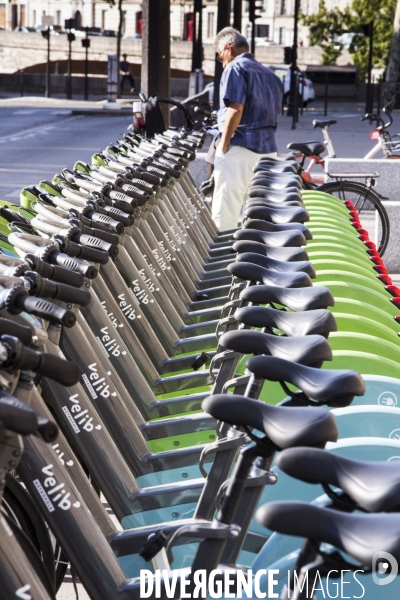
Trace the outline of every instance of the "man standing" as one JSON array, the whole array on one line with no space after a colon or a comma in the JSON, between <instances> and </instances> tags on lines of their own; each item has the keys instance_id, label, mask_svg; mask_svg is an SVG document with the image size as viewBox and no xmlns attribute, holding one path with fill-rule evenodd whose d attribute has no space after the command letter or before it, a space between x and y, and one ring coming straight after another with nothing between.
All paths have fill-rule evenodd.
<instances>
[{"instance_id":1,"label":"man standing","mask_svg":"<svg viewBox=\"0 0 400 600\"><path fill-rule=\"evenodd\" d=\"M135 91L135 87L133 75L132 75L129 62L127 60L127 54L123 54L123 58L124 60L120 62L120 73L122 77L121 80L121 91L123 91L124 83L125 83L125 79L128 79L130 83L131 87L130 91L131 93Z\"/></svg>"},{"instance_id":2,"label":"man standing","mask_svg":"<svg viewBox=\"0 0 400 600\"><path fill-rule=\"evenodd\" d=\"M277 157L277 148L274 134L277 126L277 117L281 111L283 88L281 81L271 70L257 62L250 52L247 40L240 32L230 27L226 27L217 34L215 45L219 60L223 65L223 72L220 85L220 99L221 107L218 113L218 124L220 139L215 155L214 170L215 188L212 206L212 216L220 231L237 227L241 209L253 174L252 170L262 156Z\"/></svg>"}]
</instances>

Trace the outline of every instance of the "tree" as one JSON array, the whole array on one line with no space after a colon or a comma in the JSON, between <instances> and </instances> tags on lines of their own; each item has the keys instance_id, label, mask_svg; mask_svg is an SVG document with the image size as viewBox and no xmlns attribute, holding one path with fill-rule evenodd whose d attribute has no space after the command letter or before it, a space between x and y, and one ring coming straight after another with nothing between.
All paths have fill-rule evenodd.
<instances>
[{"instance_id":1,"label":"tree","mask_svg":"<svg viewBox=\"0 0 400 600\"><path fill-rule=\"evenodd\" d=\"M310 40L312 45L318 45L323 48L323 64L335 64L344 46L339 37L345 33L351 34L351 39L349 49L353 62L359 69L359 81L365 81L367 71L369 42L368 37L364 36L363 26L373 21L374 25L374 37L373 68L385 68L389 57L393 28L393 23L396 6L396 0L356 0L342 12L336 8L330 11L325 10L324 0L320 0L319 8L317 13L308 17L303 17L303 24L310 26Z\"/></svg>"},{"instance_id":2,"label":"tree","mask_svg":"<svg viewBox=\"0 0 400 600\"><path fill-rule=\"evenodd\" d=\"M393 32L389 57L386 73L386 84L384 94L384 99L385 103L394 102L395 107L399 109L400 103L400 0L397 1L393 25Z\"/></svg>"},{"instance_id":3,"label":"tree","mask_svg":"<svg viewBox=\"0 0 400 600\"><path fill-rule=\"evenodd\" d=\"M322 64L327 65L334 65L342 52L344 46L339 38L343 32L343 15L337 8L327 12L324 0L320 0L317 13L309 16L302 15L301 18L303 24L309 27L310 35L310 44L319 46L323 49L322 60Z\"/></svg>"}]
</instances>

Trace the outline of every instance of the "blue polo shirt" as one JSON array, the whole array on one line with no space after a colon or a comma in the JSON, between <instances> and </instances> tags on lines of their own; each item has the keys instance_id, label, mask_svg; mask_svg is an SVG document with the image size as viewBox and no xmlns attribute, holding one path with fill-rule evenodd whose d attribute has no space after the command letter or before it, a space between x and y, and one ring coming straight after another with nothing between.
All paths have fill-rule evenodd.
<instances>
[{"instance_id":1,"label":"blue polo shirt","mask_svg":"<svg viewBox=\"0 0 400 600\"><path fill-rule=\"evenodd\" d=\"M231 144L243 147L257 153L268 153L278 151L274 135L277 127L277 120L282 108L282 102L283 86L281 80L268 68L256 61L253 54L247 52L238 56L226 66L221 77L220 88L220 95L221 107L218 112L218 128L221 134L224 128L228 104L232 102L244 104L244 109L241 121L231 140Z\"/></svg>"}]
</instances>

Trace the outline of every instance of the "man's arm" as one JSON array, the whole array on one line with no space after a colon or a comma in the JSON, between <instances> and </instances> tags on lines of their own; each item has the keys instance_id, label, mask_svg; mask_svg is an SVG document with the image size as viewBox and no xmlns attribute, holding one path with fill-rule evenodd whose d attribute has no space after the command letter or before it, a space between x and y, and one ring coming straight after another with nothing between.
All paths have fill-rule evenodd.
<instances>
[{"instance_id":1,"label":"man's arm","mask_svg":"<svg viewBox=\"0 0 400 600\"><path fill-rule=\"evenodd\" d=\"M230 142L232 137L240 123L244 109L244 105L236 102L231 102L228 106L224 128L224 130L221 137L220 144L223 153L226 153Z\"/></svg>"}]
</instances>

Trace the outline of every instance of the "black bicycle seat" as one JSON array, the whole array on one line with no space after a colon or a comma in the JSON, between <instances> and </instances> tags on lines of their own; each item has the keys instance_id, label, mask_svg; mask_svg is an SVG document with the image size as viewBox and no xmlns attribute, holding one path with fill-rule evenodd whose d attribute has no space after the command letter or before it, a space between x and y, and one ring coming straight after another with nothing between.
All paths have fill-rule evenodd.
<instances>
[{"instance_id":1,"label":"black bicycle seat","mask_svg":"<svg viewBox=\"0 0 400 600\"><path fill-rule=\"evenodd\" d=\"M324 447L327 442L337 440L338 436L337 426L332 414L325 409L321 408L296 407L286 408L268 405L260 401L235 394L216 394L205 399L202 404L203 410L217 419L229 424L254 428L265 433L276 446L283 449L298 446L309 446Z\"/></svg>"},{"instance_id":2,"label":"black bicycle seat","mask_svg":"<svg viewBox=\"0 0 400 600\"><path fill-rule=\"evenodd\" d=\"M256 264L265 268L275 270L281 272L294 272L301 271L307 273L310 278L315 278L316 274L315 270L310 261L302 261L290 262L276 259L253 252L244 252L236 257L237 262L249 262Z\"/></svg>"},{"instance_id":3,"label":"black bicycle seat","mask_svg":"<svg viewBox=\"0 0 400 600\"><path fill-rule=\"evenodd\" d=\"M275 224L302 223L310 220L309 214L304 207L271 207L259 205L250 205L245 207L245 217L252 219L262 219Z\"/></svg>"},{"instance_id":4,"label":"black bicycle seat","mask_svg":"<svg viewBox=\"0 0 400 600\"><path fill-rule=\"evenodd\" d=\"M228 332L222 335L219 340L220 345L226 349L234 351L243 354L252 354L272 356L286 359L288 361L320 368L324 361L328 361L332 360L332 351L330 345L324 337L319 335L288 337L263 333L253 330L246 330L242 329Z\"/></svg>"},{"instance_id":5,"label":"black bicycle seat","mask_svg":"<svg viewBox=\"0 0 400 600\"><path fill-rule=\"evenodd\" d=\"M252 229L242 228L234 233L233 238L236 240L244 240L260 242L270 246L279 247L285 246L294 247L306 246L306 240L302 232L293 229L286 231L269 232Z\"/></svg>"},{"instance_id":6,"label":"black bicycle seat","mask_svg":"<svg viewBox=\"0 0 400 600\"><path fill-rule=\"evenodd\" d=\"M308 261L308 256L305 250L301 248L279 247L271 247L259 242L253 241L239 240L241 241L235 241L231 248L238 253L250 252L255 253L282 261Z\"/></svg>"},{"instance_id":7,"label":"black bicycle seat","mask_svg":"<svg viewBox=\"0 0 400 600\"><path fill-rule=\"evenodd\" d=\"M311 484L327 484L341 488L351 499L368 512L400 512L400 470L397 461L384 462L378 461L364 461L351 459L329 452L311 451L305 448L299 450L295 453L288 451L279 456L276 464L286 473L291 476Z\"/></svg>"},{"instance_id":8,"label":"black bicycle seat","mask_svg":"<svg viewBox=\"0 0 400 600\"><path fill-rule=\"evenodd\" d=\"M273 190L267 187L263 186L257 184L250 187L248 191L249 198L264 198L281 202L284 201L295 201L302 202L301 197L300 190L296 187L291 187L284 190Z\"/></svg>"},{"instance_id":9,"label":"black bicycle seat","mask_svg":"<svg viewBox=\"0 0 400 600\"><path fill-rule=\"evenodd\" d=\"M255 264L246 262L234 262L227 266L228 271L234 276L247 281L257 281L264 284L284 288L303 288L307 286L312 286L311 280L307 274L303 272L293 272L283 273L265 268Z\"/></svg>"},{"instance_id":10,"label":"black bicycle seat","mask_svg":"<svg viewBox=\"0 0 400 600\"><path fill-rule=\"evenodd\" d=\"M358 372L347 370L331 370L317 369L299 364L280 358L265 356L258 356L250 358L245 365L250 371L259 377L272 381L280 381L290 383L302 390L311 398L332 407L344 407L349 405L355 396L362 396L365 392L365 384Z\"/></svg>"},{"instance_id":11,"label":"black bicycle seat","mask_svg":"<svg viewBox=\"0 0 400 600\"><path fill-rule=\"evenodd\" d=\"M324 152L326 148L324 144L318 141L312 141L310 142L301 143L297 142L291 143L287 145L287 148L290 149L296 150L308 157L313 155L318 156Z\"/></svg>"},{"instance_id":12,"label":"black bicycle seat","mask_svg":"<svg viewBox=\"0 0 400 600\"><path fill-rule=\"evenodd\" d=\"M253 178L250 188L252 188L255 186L262 186L270 189L283 190L291 188L300 189L302 188L302 183L293 177L289 178L285 178L277 177L275 178L263 176L255 177L257 178Z\"/></svg>"},{"instance_id":13,"label":"black bicycle seat","mask_svg":"<svg viewBox=\"0 0 400 600\"><path fill-rule=\"evenodd\" d=\"M335 120L318 120L314 119L312 122L313 127L316 128L323 128L328 127L337 123L337 121Z\"/></svg>"},{"instance_id":14,"label":"black bicycle seat","mask_svg":"<svg viewBox=\"0 0 400 600\"><path fill-rule=\"evenodd\" d=\"M289 312L279 310L265 307L250 306L237 309L234 316L239 322L251 327L266 327L270 329L275 328L281 331L288 336L307 336L315 334L321 335L327 338L330 332L337 331L337 325L334 317L332 313L325 309L318 309L309 311Z\"/></svg>"},{"instance_id":15,"label":"black bicycle seat","mask_svg":"<svg viewBox=\"0 0 400 600\"><path fill-rule=\"evenodd\" d=\"M329 306L334 306L334 299L329 289L323 286L319 286L300 288L284 289L283 287L270 285L257 285L246 288L240 294L241 299L257 304L264 304L275 303L285 306L294 311L306 311L314 309L326 308Z\"/></svg>"},{"instance_id":16,"label":"black bicycle seat","mask_svg":"<svg viewBox=\"0 0 400 600\"><path fill-rule=\"evenodd\" d=\"M273 173L296 173L296 163L293 162L289 163L282 163L274 164L269 162L265 162L261 160L253 169L254 173L266 172Z\"/></svg>"},{"instance_id":17,"label":"black bicycle seat","mask_svg":"<svg viewBox=\"0 0 400 600\"><path fill-rule=\"evenodd\" d=\"M304 208L304 206L301 200L292 200L284 201L269 199L262 197L255 197L253 196L248 199L246 203L246 207L251 207L256 206L269 208L274 209L278 209L283 208L283 209L295 207Z\"/></svg>"},{"instance_id":18,"label":"black bicycle seat","mask_svg":"<svg viewBox=\"0 0 400 600\"><path fill-rule=\"evenodd\" d=\"M243 228L264 231L269 232L288 231L292 231L294 230L302 232L306 240L312 239L312 235L310 231L304 224L295 222L291 223L281 224L276 224L260 219L248 219L243 224Z\"/></svg>"},{"instance_id":19,"label":"black bicycle seat","mask_svg":"<svg viewBox=\"0 0 400 600\"><path fill-rule=\"evenodd\" d=\"M304 502L288 501L279 501L266 504L256 511L256 518L260 524L274 531L330 544L347 553L365 566L372 566L374 554L384 549L400 562L400 515L391 514L367 515L350 514L316 506Z\"/></svg>"}]
</instances>

